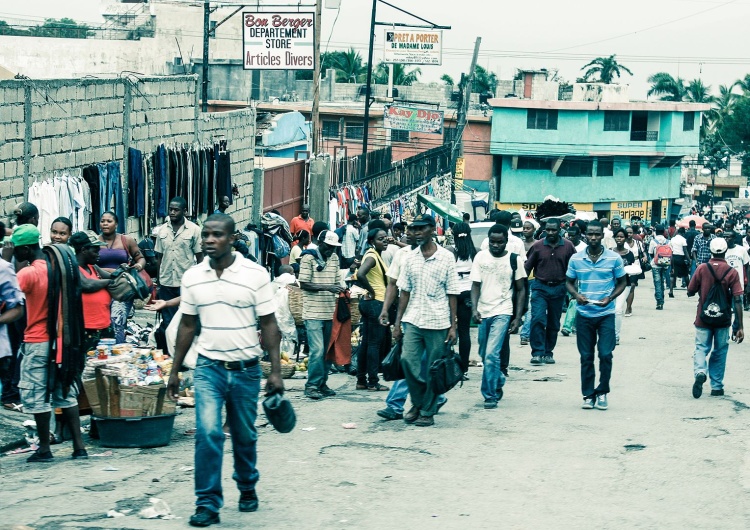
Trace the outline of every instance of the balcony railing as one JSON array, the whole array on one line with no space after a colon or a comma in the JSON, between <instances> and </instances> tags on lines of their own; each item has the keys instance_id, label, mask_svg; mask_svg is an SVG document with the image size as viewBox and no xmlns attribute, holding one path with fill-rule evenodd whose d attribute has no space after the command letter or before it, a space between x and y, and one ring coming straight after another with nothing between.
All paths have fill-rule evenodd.
<instances>
[{"instance_id":1,"label":"balcony railing","mask_svg":"<svg viewBox=\"0 0 750 530\"><path fill-rule=\"evenodd\" d=\"M630 141L658 141L658 131L632 131L630 137Z\"/></svg>"}]
</instances>

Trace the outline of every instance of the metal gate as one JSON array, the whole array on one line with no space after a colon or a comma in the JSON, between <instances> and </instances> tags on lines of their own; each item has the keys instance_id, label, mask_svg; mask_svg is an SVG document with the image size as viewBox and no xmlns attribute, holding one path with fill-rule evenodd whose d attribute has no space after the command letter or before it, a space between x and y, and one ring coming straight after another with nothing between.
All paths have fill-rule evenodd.
<instances>
[{"instance_id":1,"label":"metal gate","mask_svg":"<svg viewBox=\"0 0 750 530\"><path fill-rule=\"evenodd\" d=\"M277 210L283 218L289 220L298 215L307 195L308 164L304 159L288 164L264 170L264 184L263 213L273 210Z\"/></svg>"}]
</instances>

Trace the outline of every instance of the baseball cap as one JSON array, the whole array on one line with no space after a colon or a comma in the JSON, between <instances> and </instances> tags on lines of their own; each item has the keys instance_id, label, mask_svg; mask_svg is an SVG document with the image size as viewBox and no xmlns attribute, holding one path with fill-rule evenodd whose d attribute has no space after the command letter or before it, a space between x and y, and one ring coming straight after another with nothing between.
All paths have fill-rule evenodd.
<instances>
[{"instance_id":1,"label":"baseball cap","mask_svg":"<svg viewBox=\"0 0 750 530\"><path fill-rule=\"evenodd\" d=\"M15 228L11 237L11 240L14 246L38 245L40 241L40 232L36 226L29 224L24 224Z\"/></svg>"},{"instance_id":2,"label":"baseball cap","mask_svg":"<svg viewBox=\"0 0 750 530\"><path fill-rule=\"evenodd\" d=\"M409 226L412 227L417 227L428 226L435 227L436 225L434 218L432 216L425 214L420 214L415 217L412 221Z\"/></svg>"},{"instance_id":3,"label":"baseball cap","mask_svg":"<svg viewBox=\"0 0 750 530\"><path fill-rule=\"evenodd\" d=\"M710 246L710 250L712 254L721 254L725 253L728 247L725 239L721 238L716 238L711 241Z\"/></svg>"},{"instance_id":4,"label":"baseball cap","mask_svg":"<svg viewBox=\"0 0 750 530\"><path fill-rule=\"evenodd\" d=\"M333 231L328 230L324 230L319 234L318 241L330 246L341 246L338 235Z\"/></svg>"},{"instance_id":5,"label":"baseball cap","mask_svg":"<svg viewBox=\"0 0 750 530\"><path fill-rule=\"evenodd\" d=\"M522 220L518 218L513 218L510 224L510 228L511 232L517 233L523 231L523 224Z\"/></svg>"},{"instance_id":6,"label":"baseball cap","mask_svg":"<svg viewBox=\"0 0 750 530\"><path fill-rule=\"evenodd\" d=\"M70 245L75 248L83 248L91 246L98 246L102 247L107 245L105 243L99 240L97 235L92 230L87 230L85 231L79 231L72 235L69 241Z\"/></svg>"}]
</instances>

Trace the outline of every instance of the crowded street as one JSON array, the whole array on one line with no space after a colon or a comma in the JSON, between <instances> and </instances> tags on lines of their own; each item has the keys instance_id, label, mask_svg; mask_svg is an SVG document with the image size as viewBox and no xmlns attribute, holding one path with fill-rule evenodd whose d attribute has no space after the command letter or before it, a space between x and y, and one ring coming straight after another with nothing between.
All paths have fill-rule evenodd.
<instances>
[{"instance_id":1,"label":"crowded street","mask_svg":"<svg viewBox=\"0 0 750 530\"><path fill-rule=\"evenodd\" d=\"M450 391L435 428L425 430L375 416L384 403L381 395L354 391L355 379L345 374L331 376L328 383L338 394L320 403L303 399L304 379L284 380L298 416L297 428L290 434L278 434L259 416L260 509L254 514L238 514L234 495L227 498L221 524L227 528L376 528L402 526L414 528L496 528L500 519L507 528L578 527L596 525L603 528L713 528L746 528L750 522L747 498L750 487L750 433L745 416L750 406L750 368L747 344L729 346L725 397L691 397L693 337L691 331L696 302L678 288L664 311L654 311L651 282L642 282L629 319L624 322L621 343L616 349L609 411L580 409L579 359L574 336L558 340L557 365L536 367L528 364L529 346L519 346L518 335L511 336L512 356L506 391L498 409L483 410L479 390L481 368L469 368L469 381ZM48 467L28 467L23 454L0 459L4 487L3 518L6 523L22 522L36 529L93 528L166 530L184 528L194 500L192 489L193 437L184 434L195 422L193 409L183 409L178 417L169 447L139 450L107 449L91 444L87 463L68 461L70 448L59 449L60 462ZM153 496L163 500L179 519L148 521L137 516ZM23 416L2 410L2 428L20 425ZM233 467L230 458L224 460L223 473L228 480ZM109 510L128 512L124 517L106 518ZM355 423L353 430L341 425Z\"/></svg>"}]
</instances>

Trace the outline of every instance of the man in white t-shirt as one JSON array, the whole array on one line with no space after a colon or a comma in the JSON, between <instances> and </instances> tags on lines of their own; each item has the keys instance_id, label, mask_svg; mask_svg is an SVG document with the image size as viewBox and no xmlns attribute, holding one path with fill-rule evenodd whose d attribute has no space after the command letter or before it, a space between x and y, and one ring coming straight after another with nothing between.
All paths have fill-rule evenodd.
<instances>
[{"instance_id":1,"label":"man in white t-shirt","mask_svg":"<svg viewBox=\"0 0 750 530\"><path fill-rule=\"evenodd\" d=\"M470 276L472 283L471 299L474 319L480 323L479 333L480 349L483 359L483 372L481 388L485 409L497 408L498 401L502 398L505 378L500 366L500 352L507 333L512 333L519 328L526 305L524 280L526 273L521 256L516 256L516 266L511 265L511 253L507 249L508 230L505 226L497 224L488 229L489 249L480 251L474 258Z\"/></svg>"},{"instance_id":2,"label":"man in white t-shirt","mask_svg":"<svg viewBox=\"0 0 750 530\"><path fill-rule=\"evenodd\" d=\"M508 234L506 247L508 252L518 254L525 262L526 258L526 248L522 239L509 232ZM493 219L497 224L510 228L512 221L512 213L505 211L499 211L494 214ZM489 238L486 238L482 241L480 249L483 250L488 250L489 244Z\"/></svg>"},{"instance_id":3,"label":"man in white t-shirt","mask_svg":"<svg viewBox=\"0 0 750 530\"><path fill-rule=\"evenodd\" d=\"M722 235L727 243L727 250L725 256L727 263L738 272L740 284L745 292L746 290L746 281L748 269L750 262L750 256L747 250L742 246L736 245L736 232L733 230L727 230Z\"/></svg>"},{"instance_id":4,"label":"man in white t-shirt","mask_svg":"<svg viewBox=\"0 0 750 530\"><path fill-rule=\"evenodd\" d=\"M681 278L683 288L687 288L687 284L689 276L690 266L690 259L688 249L688 242L686 236L686 231L684 227L680 227L669 242L673 254L672 261L672 266L670 290L670 298L673 297L673 289L675 288L677 279Z\"/></svg>"}]
</instances>

